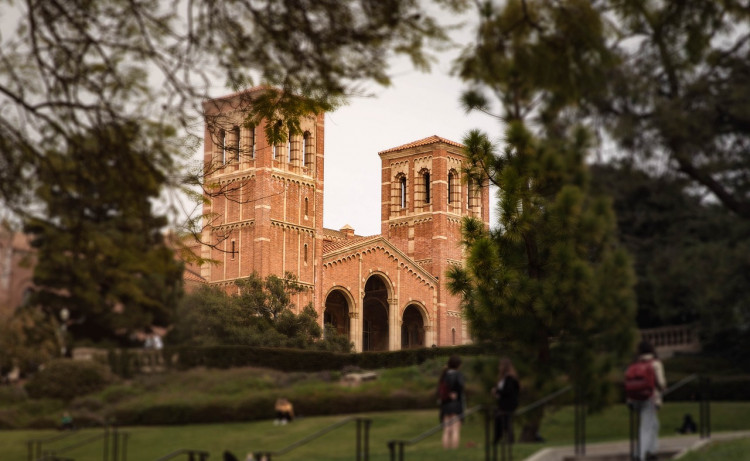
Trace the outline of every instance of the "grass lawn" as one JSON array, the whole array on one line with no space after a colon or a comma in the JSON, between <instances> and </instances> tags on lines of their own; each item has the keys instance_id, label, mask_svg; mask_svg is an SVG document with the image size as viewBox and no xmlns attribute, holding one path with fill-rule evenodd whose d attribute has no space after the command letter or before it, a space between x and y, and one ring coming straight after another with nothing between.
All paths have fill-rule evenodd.
<instances>
[{"instance_id":1,"label":"grass lawn","mask_svg":"<svg viewBox=\"0 0 750 461\"><path fill-rule=\"evenodd\" d=\"M129 433L127 459L133 461L149 461L181 448L201 449L210 452L212 461L221 460L223 450L230 450L242 460L248 451L275 451L344 418L343 416L301 418L286 426L274 426L270 420L245 423L173 426L128 427L120 429ZM373 420L370 435L370 460L390 460L387 445L388 440L412 438L437 425L437 410L365 414ZM445 452L441 449L439 432L412 446L405 447L405 460L483 460L484 423L480 414L467 419L462 432L462 446L458 452ZM278 458L284 460L354 460L356 424L350 423L314 441ZM514 448L514 459L521 460L543 447L572 444L573 435L573 412L571 408L563 408L547 414L541 430L545 443L517 444ZM586 421L587 442L627 439L628 415L624 406L614 406L599 414L590 416ZM711 405L712 431L750 430L750 402L718 402ZM27 460L26 440L60 434L55 431L38 431L16 430L0 432L0 445L3 449L3 460ZM685 413L691 413L698 420L698 403L669 403L660 412L661 436L673 436ZM750 452L750 440L709 446L709 450L731 450L722 455L684 459L749 460L746 454ZM98 461L102 459L102 442L63 453L77 461ZM74 436L78 440L99 432L82 431ZM59 449L73 440L50 445L44 449Z\"/></svg>"},{"instance_id":2,"label":"grass lawn","mask_svg":"<svg viewBox=\"0 0 750 461\"><path fill-rule=\"evenodd\" d=\"M703 461L707 460L716 461L750 461L750 439L739 439L730 441L714 442L710 443L698 451L692 452L681 458L681 461Z\"/></svg>"}]
</instances>

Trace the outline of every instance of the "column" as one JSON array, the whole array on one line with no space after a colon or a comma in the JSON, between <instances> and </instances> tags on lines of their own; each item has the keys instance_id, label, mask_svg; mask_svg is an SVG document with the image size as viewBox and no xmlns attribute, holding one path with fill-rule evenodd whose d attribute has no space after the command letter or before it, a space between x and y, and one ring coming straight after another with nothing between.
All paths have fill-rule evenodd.
<instances>
[{"instance_id":1,"label":"column","mask_svg":"<svg viewBox=\"0 0 750 461\"><path fill-rule=\"evenodd\" d=\"M349 327L350 341L354 343L354 348L355 352L362 352L362 332L361 323L359 320L359 312L348 312L350 325Z\"/></svg>"}]
</instances>

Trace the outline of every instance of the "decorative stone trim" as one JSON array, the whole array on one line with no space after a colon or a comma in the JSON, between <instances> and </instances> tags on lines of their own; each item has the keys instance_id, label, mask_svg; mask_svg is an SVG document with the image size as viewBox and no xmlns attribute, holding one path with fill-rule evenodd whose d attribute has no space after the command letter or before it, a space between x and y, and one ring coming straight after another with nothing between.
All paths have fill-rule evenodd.
<instances>
[{"instance_id":1,"label":"decorative stone trim","mask_svg":"<svg viewBox=\"0 0 750 461\"><path fill-rule=\"evenodd\" d=\"M232 223L228 223L215 226L212 227L212 230L217 231L234 230L246 227L254 226L256 220L250 220L246 221Z\"/></svg>"},{"instance_id":2,"label":"decorative stone trim","mask_svg":"<svg viewBox=\"0 0 750 461\"><path fill-rule=\"evenodd\" d=\"M271 220L271 225L273 226L282 227L288 229L296 230L300 232L310 234L308 235L314 236L315 230L310 227L292 224L288 222L275 220Z\"/></svg>"}]
</instances>

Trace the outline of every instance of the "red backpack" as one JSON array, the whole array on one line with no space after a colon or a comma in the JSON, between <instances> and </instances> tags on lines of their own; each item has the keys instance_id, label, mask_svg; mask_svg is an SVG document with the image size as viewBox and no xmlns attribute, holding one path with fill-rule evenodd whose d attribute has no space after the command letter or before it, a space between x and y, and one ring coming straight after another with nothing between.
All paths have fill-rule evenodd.
<instances>
[{"instance_id":1,"label":"red backpack","mask_svg":"<svg viewBox=\"0 0 750 461\"><path fill-rule=\"evenodd\" d=\"M656 378L652 360L639 360L629 365L625 373L624 385L626 398L629 400L640 401L648 400L653 394L656 387Z\"/></svg>"}]
</instances>

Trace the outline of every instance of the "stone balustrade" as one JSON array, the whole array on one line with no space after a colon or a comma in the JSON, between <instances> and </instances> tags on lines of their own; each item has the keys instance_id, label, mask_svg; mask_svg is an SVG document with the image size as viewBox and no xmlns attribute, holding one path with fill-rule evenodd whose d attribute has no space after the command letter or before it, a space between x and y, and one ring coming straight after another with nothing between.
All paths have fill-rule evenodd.
<instances>
[{"instance_id":1,"label":"stone balustrade","mask_svg":"<svg viewBox=\"0 0 750 461\"><path fill-rule=\"evenodd\" d=\"M640 330L641 338L648 341L653 344L660 358L667 358L672 356L676 352L699 352L701 348L700 340L696 326L692 324L645 329Z\"/></svg>"}]
</instances>

